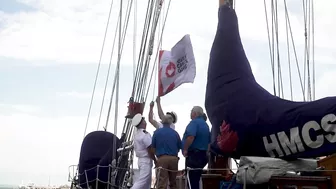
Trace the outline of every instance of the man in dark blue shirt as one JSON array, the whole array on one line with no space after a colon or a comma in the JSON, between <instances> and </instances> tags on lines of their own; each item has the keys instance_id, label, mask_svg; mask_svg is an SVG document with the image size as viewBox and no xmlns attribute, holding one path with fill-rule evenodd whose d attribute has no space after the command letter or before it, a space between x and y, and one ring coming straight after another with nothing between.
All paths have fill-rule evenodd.
<instances>
[{"instance_id":1,"label":"man in dark blue shirt","mask_svg":"<svg viewBox=\"0 0 336 189\"><path fill-rule=\"evenodd\" d=\"M186 166L191 168L200 169L200 170L189 170L190 188L193 189L199 189L199 181L201 177L202 171L201 169L205 167L208 162L207 153L211 141L210 130L205 120L205 115L202 108L196 105L191 111L191 120L186 129L182 140L183 148L183 154L186 158Z\"/></svg>"},{"instance_id":2,"label":"man in dark blue shirt","mask_svg":"<svg viewBox=\"0 0 336 189\"><path fill-rule=\"evenodd\" d=\"M173 118L167 114L162 121L163 127L156 130L153 135L152 140L152 146L155 152L156 157L158 158L157 162L157 166L164 168L159 171L160 175L159 176L158 189L166 189L168 182L169 179L170 189L177 189L176 183L176 179L178 168L178 160L179 162L178 154L182 146L180 137L178 133L169 126L173 123ZM171 170L173 171L166 171Z\"/></svg>"}]
</instances>

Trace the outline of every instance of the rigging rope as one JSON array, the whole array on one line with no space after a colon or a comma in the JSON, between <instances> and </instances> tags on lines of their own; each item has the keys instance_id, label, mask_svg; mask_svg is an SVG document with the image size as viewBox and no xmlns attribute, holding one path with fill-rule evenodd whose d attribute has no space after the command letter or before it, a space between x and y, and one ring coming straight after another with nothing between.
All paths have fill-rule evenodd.
<instances>
[{"instance_id":1,"label":"rigging rope","mask_svg":"<svg viewBox=\"0 0 336 189\"><path fill-rule=\"evenodd\" d=\"M134 85L131 98L134 98L135 101L140 101L141 103L145 103L146 99L144 99L145 86L147 82L148 68L151 61L150 60L151 56L153 53L154 40L156 32L156 28L158 24L158 20L160 17L160 13L162 6L163 1L157 0L154 4L154 1L149 2L147 10L143 33L138 62L136 75L133 86ZM132 146L132 140L134 131L134 127L131 127L130 122L126 117L124 125L123 132L125 135L125 142L127 143L131 142ZM122 154L127 155L129 161L132 162L133 158L133 150L130 152L122 152ZM163 28L161 32L160 41L162 40ZM132 167L132 163L130 163L127 168ZM150 84L147 85L148 89L150 88ZM158 47L160 47L160 43L159 41ZM150 28L152 30L149 32Z\"/></svg>"},{"instance_id":2,"label":"rigging rope","mask_svg":"<svg viewBox=\"0 0 336 189\"><path fill-rule=\"evenodd\" d=\"M119 17L121 16L119 15L115 31L115 35L114 36L112 50L111 50L109 63L108 70L106 78L102 100L99 116L97 127L97 131L99 129L100 125L101 118L103 110L105 99L106 92L109 79L110 72L112 63L113 53L114 55L114 50L117 34L118 33L117 30L120 23ZM106 127L103 128L106 130Z\"/></svg>"},{"instance_id":3,"label":"rigging rope","mask_svg":"<svg viewBox=\"0 0 336 189\"><path fill-rule=\"evenodd\" d=\"M148 71L154 46L154 41L156 34L156 29L159 24L160 15L163 3L163 0L149 0L147 10L144 26L137 67L135 75L133 71L133 80L132 99L134 96L136 101L143 101L147 86L147 95L151 84L152 76L150 78L150 82L147 84ZM103 98L101 105L97 128L97 130L99 129L104 103L110 72L116 39L116 33L119 33L118 54L118 59L116 67L111 96L105 127L105 132L107 128L113 100L114 92L116 92L115 105L114 134L117 135L118 109L119 93L120 63L128 26L133 0L128 1L124 25L122 25L122 15L123 9L122 0L120 2L120 7L119 18L115 29L119 28L119 32L115 32L112 49L111 48L110 60L107 74L105 84ZM100 66L106 38L108 26L107 27L105 33L102 50L95 82L88 115L84 136L85 137L92 104ZM123 132L125 135L125 141L130 141L134 128L130 126L130 122L126 117L124 125ZM165 24L168 14L168 9L163 24L162 30L158 32L159 43L155 61L157 60L158 50L162 47L161 42ZM133 68L136 60L134 51L136 50L136 34L134 31L133 37ZM136 26L137 10L134 10L134 23L135 25L133 29L136 31ZM132 152L126 154L131 161L133 157ZM112 7L111 5L108 21L109 23ZM171 0L169 2L168 8L169 10ZM115 141L113 145L117 145ZM156 63L154 62L153 69ZM120 162L118 158L118 165Z\"/></svg>"},{"instance_id":4,"label":"rigging rope","mask_svg":"<svg viewBox=\"0 0 336 189\"><path fill-rule=\"evenodd\" d=\"M311 0L312 17L311 20L312 18L312 70L313 68L312 72L313 72L312 74L313 76L312 81L313 79L312 83L313 87L312 94L312 100L315 100L315 36L314 38L315 34L315 26L314 19L315 21L314 8L314 0Z\"/></svg>"},{"instance_id":5,"label":"rigging rope","mask_svg":"<svg viewBox=\"0 0 336 189\"><path fill-rule=\"evenodd\" d=\"M146 102L148 93L147 94L146 93L146 89L145 91L147 80L149 67L150 59L151 61L151 56L153 53L154 42L155 34L158 23L160 16L163 1L158 0L156 5L158 10L156 11L153 19L153 23L151 31L151 36L149 45L149 49L146 62L145 73L143 79L144 77L142 84L142 92L141 90L142 99L146 94L146 98L145 98L144 102ZM159 44L156 52L158 53L160 44ZM150 85L148 85L147 88L149 90ZM162 38L161 39L162 41ZM155 62L154 63L155 65Z\"/></svg>"},{"instance_id":6,"label":"rigging rope","mask_svg":"<svg viewBox=\"0 0 336 189\"><path fill-rule=\"evenodd\" d=\"M282 78L281 65L280 58L279 41L279 36L278 27L279 29L278 22L278 5L277 0L274 1L276 2L272 5L276 6L274 8L275 12L274 10L275 27L274 25L275 32L275 35L277 55L278 71L278 90L279 96L281 95L283 99L284 97L283 87Z\"/></svg>"},{"instance_id":7,"label":"rigging rope","mask_svg":"<svg viewBox=\"0 0 336 189\"><path fill-rule=\"evenodd\" d=\"M120 23L120 14L119 14L114 36L112 49L110 55L108 70L105 83L103 95L102 101L100 109L99 117L97 126L97 130L99 129L100 125L101 118L103 110L106 94L107 87L109 79L110 72L111 68L114 51L114 49L116 41L116 37L118 33L117 31L119 27ZM114 92L116 87L117 75L117 70L118 72L117 68L115 72L115 77L113 82L112 93L111 99L113 99ZM130 8L131 4L129 1L126 11L126 14L130 15L131 7ZM124 24L123 40L122 40L124 43L125 39L125 38L127 27L126 28ZM127 18L129 18L129 17L125 17L125 23L129 23L128 22ZM107 127L105 125L104 129L106 132Z\"/></svg>"},{"instance_id":8,"label":"rigging rope","mask_svg":"<svg viewBox=\"0 0 336 189\"><path fill-rule=\"evenodd\" d=\"M143 33L142 41L139 56L137 69L136 76L132 93L132 97L135 97L135 100L145 103L147 99L147 96L144 100L145 91L146 92L145 88L147 87L147 92L150 88L151 82L147 83L147 78L151 55L153 54L154 40L156 32L156 29L158 25L161 11L163 3L163 1L157 0L156 2L152 1L149 1L148 4L146 16ZM158 48L155 54L158 55L159 49L161 46L162 37L164 29L164 25L163 26L159 35L159 41ZM128 129L129 125L125 126L124 130L127 131L131 130L131 134L133 129ZM168 15L168 9L163 23L165 24ZM153 68L155 67L156 63L157 55L154 63ZM168 8L169 9L170 4L170 0ZM151 32L149 32L151 26ZM151 81L152 77L151 75L150 79ZM128 139L131 135L130 133ZM149 36L150 33L150 38ZM148 96L148 91L147 94Z\"/></svg>"},{"instance_id":9,"label":"rigging rope","mask_svg":"<svg viewBox=\"0 0 336 189\"><path fill-rule=\"evenodd\" d=\"M288 25L288 21L289 20L285 19L286 23L285 21L286 25L286 44L288 48L287 49L287 55L289 75L290 88L290 92L291 100L293 100L293 94L292 79L291 63L290 52L289 38L288 27L289 27Z\"/></svg>"},{"instance_id":10,"label":"rigging rope","mask_svg":"<svg viewBox=\"0 0 336 189\"><path fill-rule=\"evenodd\" d=\"M155 97L156 91L156 87L157 85L156 80L158 76L158 66L156 66L156 60L154 60L155 73L157 73L154 76L154 80L153 93L152 100L153 102ZM158 41L157 41L158 43L159 51L162 50L162 43L160 43L160 38L161 34L162 34L164 33L160 32L162 21L163 23L163 19L162 19L159 19L158 25L159 31L157 33ZM164 4L165 4L163 1L162 8L162 14L163 15L164 15ZM149 86L150 86L151 82L149 82ZM161 16L160 14L160 18L161 18ZM162 16L162 18L164 18L163 16ZM151 79L149 80L151 81ZM155 115L154 116L155 118Z\"/></svg>"},{"instance_id":11,"label":"rigging rope","mask_svg":"<svg viewBox=\"0 0 336 189\"><path fill-rule=\"evenodd\" d=\"M157 0L156 2L152 0L148 2L147 10L142 39L141 42L139 57L133 84L132 95L135 101L144 101L145 86L149 88L151 83L146 86L147 80L148 70L150 62L150 58L153 52L153 46L157 26L163 1ZM116 84L118 80L118 74L120 64L120 60L118 60L114 83L112 91L111 96L105 127L105 131L107 127L112 105L112 101ZM122 52L126 34L130 13L130 8L127 12L127 18L125 21L123 33L122 38L123 38L121 48L121 52ZM125 125L124 124L123 134L126 130L126 135L130 136L132 132L132 129L128 128L130 126L126 126L128 123L125 119ZM161 33L160 42L162 39L163 28ZM117 118L115 113L115 123ZM151 33L149 31L151 26ZM117 100L115 103L117 104Z\"/></svg>"},{"instance_id":12,"label":"rigging rope","mask_svg":"<svg viewBox=\"0 0 336 189\"><path fill-rule=\"evenodd\" d=\"M272 70L273 82L273 92L275 96L276 94L275 81L275 77L274 62L272 58L273 57L271 49L270 31L269 26L268 15L267 11L267 7L266 0L264 0L264 5L265 13L266 23L268 38L268 43L270 51L269 50L270 54L271 66Z\"/></svg>"},{"instance_id":13,"label":"rigging rope","mask_svg":"<svg viewBox=\"0 0 336 189\"><path fill-rule=\"evenodd\" d=\"M137 0L134 0L134 15L133 36L133 83L135 80L135 76L136 60L137 60L136 57L136 48L137 42L136 44L137 37L136 32L137 34Z\"/></svg>"},{"instance_id":14,"label":"rigging rope","mask_svg":"<svg viewBox=\"0 0 336 189\"><path fill-rule=\"evenodd\" d=\"M115 106L115 110L114 127L114 135L117 135L117 128L118 112L119 102L118 104L119 98L119 85L120 67L120 63L122 52L122 27L120 23L119 28L119 37L118 50L118 54L117 71L117 78L116 91ZM119 21L121 24L122 20L122 14L123 0L120 0L120 19ZM128 26L128 23L125 23L126 27ZM108 125L106 123L106 129ZM126 28L125 31L126 33Z\"/></svg>"},{"instance_id":15,"label":"rigging rope","mask_svg":"<svg viewBox=\"0 0 336 189\"><path fill-rule=\"evenodd\" d=\"M285 16L288 22L288 26L290 34L292 46L295 57L295 61L298 74L300 82L303 98L304 102L306 98L305 99L304 89L304 85L302 80L301 71L300 72L298 57L295 46L293 33L292 30L291 23L289 17L287 6L286 0L284 0L285 10Z\"/></svg>"},{"instance_id":16,"label":"rigging rope","mask_svg":"<svg viewBox=\"0 0 336 189\"><path fill-rule=\"evenodd\" d=\"M151 35L148 42L148 47L147 52L144 48L140 55L141 57L141 67L139 70L140 73L142 73L138 82L134 84L138 86L136 92L135 99L138 99L142 101L146 99L143 99L146 91L145 88L150 86L146 86L148 74L149 65L151 58L152 53L153 55L153 50L155 34L159 19L163 1L158 0L155 4L155 11L152 11L153 7L153 0L150 8L152 13L153 14L149 14L150 20L152 21L152 25L150 35ZM145 42L146 43L147 43L150 24L149 22L146 29Z\"/></svg>"},{"instance_id":17,"label":"rigging rope","mask_svg":"<svg viewBox=\"0 0 336 189\"><path fill-rule=\"evenodd\" d=\"M310 76L311 76L310 68L311 66L310 55L311 35L310 37L312 27L311 24L312 24L311 21L313 18L311 18L312 4L310 0L306 0L306 1L307 2L303 1L304 23L305 30L304 37L305 35L305 40L304 63L305 61L304 68L304 73L305 75L307 71L307 97L310 102L312 99L312 89Z\"/></svg>"},{"instance_id":18,"label":"rigging rope","mask_svg":"<svg viewBox=\"0 0 336 189\"><path fill-rule=\"evenodd\" d=\"M141 68L143 65L143 60L142 56L144 49L144 48L146 45L148 33L148 30L147 32L149 25L148 27L149 17L149 13L153 10L149 9L152 7L153 1L154 0L150 0L149 2L148 0L146 15L145 20L142 37L141 41L140 50L138 61L138 65L137 66L135 79L133 83L133 85L131 97L134 97L136 90L137 85L136 85L139 79L138 79L141 72Z\"/></svg>"},{"instance_id":19,"label":"rigging rope","mask_svg":"<svg viewBox=\"0 0 336 189\"><path fill-rule=\"evenodd\" d=\"M121 32L121 25L119 25L119 46L120 46L118 50L118 58L116 67L114 80L111 94L109 106L107 116L105 125L104 129L107 130L108 125L111 111L115 89L117 89L117 92L115 93L120 93L118 92L119 68L120 70L121 56L123 51L124 43L126 38L126 34L128 26L130 15L131 10L133 2L133 0L130 0L127 6L126 13L126 14L123 32ZM122 20L121 16L122 12L122 9L119 14L120 14L119 21L120 23ZM118 103L117 103L114 105L118 107ZM116 110L115 115L115 117L118 112ZM116 97L117 99L117 94ZM120 57L119 55L120 53Z\"/></svg>"},{"instance_id":20,"label":"rigging rope","mask_svg":"<svg viewBox=\"0 0 336 189\"><path fill-rule=\"evenodd\" d=\"M99 61L95 78L94 87L93 85L93 90L90 102L88 113L87 117L86 122L84 133L83 139L85 137L88 125L89 119L91 113L92 103L93 105L93 100L95 92L97 82L100 69L101 62L102 58L103 52L105 45L106 38L109 24L112 10L113 4L114 1L112 0L111 3L109 11L108 19L107 22L104 36L103 41L103 42L100 55Z\"/></svg>"},{"instance_id":21,"label":"rigging rope","mask_svg":"<svg viewBox=\"0 0 336 189\"><path fill-rule=\"evenodd\" d=\"M158 59L159 53L159 49L163 47L161 46L162 42L162 39L164 30L168 15L171 2L171 0L169 0L167 8L166 15L165 15L162 27L161 34L159 41L158 49L157 49L155 58L154 63L151 74L149 84L150 86L152 78L153 77L153 73L156 67L156 71L158 69L158 65L157 64L159 60ZM148 95L149 91L149 87L148 90L147 90L145 99L147 100ZM154 97L153 98L154 100Z\"/></svg>"},{"instance_id":22,"label":"rigging rope","mask_svg":"<svg viewBox=\"0 0 336 189\"><path fill-rule=\"evenodd\" d=\"M314 57L314 47L311 47L310 39L314 42L314 33L310 31L314 29L313 22L314 18L313 11L313 4L312 0L303 0L304 23L305 33L305 45L304 54L303 67L304 74L302 78L297 54L292 30L288 12L287 4L286 0L283 0L284 6L286 29L286 34L287 56L289 75L290 98L293 100L293 84L291 67L290 48L290 42L291 42L292 47L295 58L295 61L300 82L303 99L305 101L306 99L311 100L315 99L314 95L315 91L315 74L315 68L313 63L311 63L310 57L311 55ZM272 0L270 3L270 7L271 21L269 21L266 0L264 0L264 4L266 23L271 64L273 81L273 91L274 95L284 98L284 93L282 71L280 56L279 26L278 22L279 18L278 13L278 0ZM311 66L313 66L313 79L313 84L311 84ZM307 78L307 91L306 88L306 76ZM309 52L311 48L313 49L312 53ZM271 29L269 26L269 22L271 22ZM290 35L291 41L290 41L289 37Z\"/></svg>"}]
</instances>

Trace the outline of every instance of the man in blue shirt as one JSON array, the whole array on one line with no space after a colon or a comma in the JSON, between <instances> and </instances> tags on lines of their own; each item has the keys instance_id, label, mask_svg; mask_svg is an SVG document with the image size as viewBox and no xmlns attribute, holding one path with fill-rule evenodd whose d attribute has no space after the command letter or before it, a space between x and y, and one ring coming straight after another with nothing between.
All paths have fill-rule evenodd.
<instances>
[{"instance_id":1,"label":"man in blue shirt","mask_svg":"<svg viewBox=\"0 0 336 189\"><path fill-rule=\"evenodd\" d=\"M207 162L208 164L207 152L209 148L211 138L210 134L210 130L208 125L205 120L205 115L202 108L196 105L191 111L191 120L186 129L182 140L183 148L183 154L186 158L186 167L202 169L206 166ZM189 170L190 188L193 189L199 189L199 182L202 174L202 170Z\"/></svg>"},{"instance_id":2,"label":"man in blue shirt","mask_svg":"<svg viewBox=\"0 0 336 189\"><path fill-rule=\"evenodd\" d=\"M164 168L158 171L160 173L158 183L158 189L167 189L168 179L169 183L170 189L177 189L176 183L176 179L178 168L178 163L179 159L178 157L178 153L182 146L180 137L178 133L169 126L173 123L173 117L167 114L162 121L163 127L156 130L153 135L152 140L152 146L155 152L156 157L158 158L157 162L157 166ZM172 171L166 171L170 169Z\"/></svg>"}]
</instances>

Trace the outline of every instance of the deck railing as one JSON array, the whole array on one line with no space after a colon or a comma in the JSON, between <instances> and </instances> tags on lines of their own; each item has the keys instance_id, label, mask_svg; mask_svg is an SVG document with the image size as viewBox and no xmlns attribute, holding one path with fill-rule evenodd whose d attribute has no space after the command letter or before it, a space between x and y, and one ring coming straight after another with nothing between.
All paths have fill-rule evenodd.
<instances>
[{"instance_id":1,"label":"deck railing","mask_svg":"<svg viewBox=\"0 0 336 189\"><path fill-rule=\"evenodd\" d=\"M105 188L114 188L123 189L130 188L133 184L134 174L133 170L122 168L118 168L114 166L110 165L108 166L104 166L98 165L90 169L88 169L81 173L78 172L77 165L70 165L69 168L69 181L72 182L72 189L77 188L101 188L102 185ZM156 189L159 181L160 183L159 177L161 170L173 171L178 173L177 180L178 189L187 188L188 184L190 186L189 171L196 170L203 170L205 174L211 171L230 171L230 169L198 169L186 167L188 168L184 170L171 170L165 169L161 167L157 167L153 169L155 169L156 175L154 184L153 188ZM120 183L122 186L116 186L113 182L115 175L108 175L108 180L106 181L100 179L99 170L103 168L108 168L108 173L112 173L118 170L126 170L125 178L124 179L124 183ZM89 180L88 175L89 171L93 171L97 174L94 179ZM85 182L81 184L81 177L84 177ZM208 174L214 176L219 176L219 174ZM200 181L200 186L202 186L202 178ZM74 172L75 169L77 172Z\"/></svg>"}]
</instances>

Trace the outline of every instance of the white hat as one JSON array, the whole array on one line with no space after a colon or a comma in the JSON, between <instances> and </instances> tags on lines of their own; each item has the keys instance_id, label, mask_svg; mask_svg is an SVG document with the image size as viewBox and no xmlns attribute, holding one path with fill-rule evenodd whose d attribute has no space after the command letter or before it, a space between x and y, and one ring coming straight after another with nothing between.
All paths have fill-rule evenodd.
<instances>
[{"instance_id":1,"label":"white hat","mask_svg":"<svg viewBox=\"0 0 336 189\"><path fill-rule=\"evenodd\" d=\"M132 126L136 127L140 125L139 124L142 122L143 118L141 114L139 113L135 115L132 119L132 124L131 122Z\"/></svg>"},{"instance_id":2,"label":"white hat","mask_svg":"<svg viewBox=\"0 0 336 189\"><path fill-rule=\"evenodd\" d=\"M168 112L165 114L171 115L173 119L173 121L174 125L177 121L177 114L175 112L171 111L172 112Z\"/></svg>"}]
</instances>

